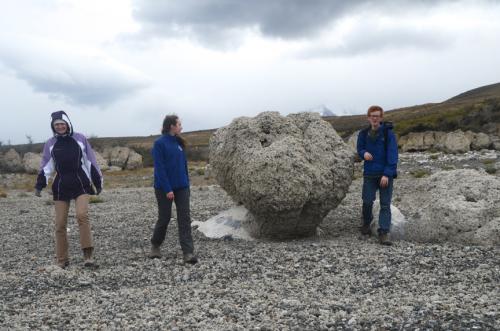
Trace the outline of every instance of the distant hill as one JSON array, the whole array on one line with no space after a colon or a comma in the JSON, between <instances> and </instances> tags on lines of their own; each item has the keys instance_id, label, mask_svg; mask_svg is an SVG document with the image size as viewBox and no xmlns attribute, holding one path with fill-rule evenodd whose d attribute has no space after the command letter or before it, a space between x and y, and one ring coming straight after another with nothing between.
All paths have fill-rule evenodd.
<instances>
[{"instance_id":1,"label":"distant hill","mask_svg":"<svg viewBox=\"0 0 500 331\"><path fill-rule=\"evenodd\" d=\"M449 132L457 129L470 130L477 132L485 132L494 131L500 122L500 83L489 85L481 87L462 93L443 102L439 103L431 103L385 111L385 120L392 121L395 125L395 130L397 134L404 135L410 132L419 132L431 130ZM340 135L344 137L348 136L366 125L365 115L359 115L332 117L325 118L337 131Z\"/></svg>"},{"instance_id":2,"label":"distant hill","mask_svg":"<svg viewBox=\"0 0 500 331\"><path fill-rule=\"evenodd\" d=\"M492 132L500 128L500 82L467 91L440 103L431 103L385 111L385 120L394 122L396 133L401 136L411 132L418 132L431 130L448 132L458 129L480 132ZM129 146L142 154L147 164L151 157L150 150L154 141L160 135L152 135L144 137L124 137L90 138L91 144L98 150L114 146ZM188 159L195 160L208 160L208 141L216 129L210 129L183 133L189 145L188 152ZM341 136L345 138L367 125L365 115L352 115L348 116L327 116L323 118L331 124ZM43 144L25 144L13 146L21 155L28 151L40 152ZM320 114L329 109L321 105ZM4 151L11 146L1 146Z\"/></svg>"}]
</instances>

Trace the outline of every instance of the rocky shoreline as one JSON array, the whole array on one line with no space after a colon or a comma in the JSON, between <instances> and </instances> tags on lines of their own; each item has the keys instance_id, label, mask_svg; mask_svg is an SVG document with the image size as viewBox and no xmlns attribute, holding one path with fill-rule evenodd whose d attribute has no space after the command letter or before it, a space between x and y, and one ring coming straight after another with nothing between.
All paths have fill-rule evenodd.
<instances>
[{"instance_id":1,"label":"rocky shoreline","mask_svg":"<svg viewBox=\"0 0 500 331\"><path fill-rule=\"evenodd\" d=\"M106 190L102 195L103 202L92 204L90 214L93 227L97 259L100 269L84 270L78 246L78 236L74 212L70 210L69 228L71 265L65 271L53 266L52 206L48 194L40 199L21 193L12 193L0 201L2 236L0 283L0 325L6 329L75 329L98 330L106 329L155 330L242 330L418 329L499 329L499 302L500 256L498 246L465 246L457 244L425 244L401 241L390 247L383 247L373 238L360 238L356 229L358 215L346 212L330 213L321 226L320 234L308 239L288 241L254 241L209 239L195 229L194 238L200 263L193 266L183 266L175 221L171 223L162 260L150 260L146 258L151 230L156 218L156 207L152 190L148 188ZM203 221L235 205L218 186L192 187L192 219ZM361 183L358 178L352 185L355 189ZM352 195L345 203L356 200Z\"/></svg>"}]
</instances>

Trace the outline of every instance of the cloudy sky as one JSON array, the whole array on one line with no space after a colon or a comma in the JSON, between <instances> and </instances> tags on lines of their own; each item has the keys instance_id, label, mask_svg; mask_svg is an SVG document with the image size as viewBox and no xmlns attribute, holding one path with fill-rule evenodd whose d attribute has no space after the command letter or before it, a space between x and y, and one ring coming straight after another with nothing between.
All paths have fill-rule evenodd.
<instances>
[{"instance_id":1,"label":"cloudy sky","mask_svg":"<svg viewBox=\"0 0 500 331\"><path fill-rule=\"evenodd\" d=\"M0 142L27 143L27 134L36 142L42 142L51 135L49 124L51 112L62 109L67 111L77 131L90 136L108 137L158 134L165 114L176 112L181 117L185 131L220 127L240 116L252 116L271 109L286 114L326 106L338 115L363 113L370 104L379 104L388 109L444 100L472 88L500 81L500 0L447 1L415 0L342 1L338 0L164 0L2 0L0 14Z\"/></svg>"}]
</instances>

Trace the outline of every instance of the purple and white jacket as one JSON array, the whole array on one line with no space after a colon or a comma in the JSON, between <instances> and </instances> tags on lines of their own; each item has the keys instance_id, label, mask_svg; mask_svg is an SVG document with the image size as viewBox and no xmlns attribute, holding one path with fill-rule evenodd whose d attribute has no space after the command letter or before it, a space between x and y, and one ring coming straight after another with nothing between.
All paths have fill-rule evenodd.
<instances>
[{"instance_id":1,"label":"purple and white jacket","mask_svg":"<svg viewBox=\"0 0 500 331\"><path fill-rule=\"evenodd\" d=\"M40 191L47 186L49 180L55 171L56 175L52 185L53 196L54 200L68 201L76 198L82 194L95 194L101 190L103 182L102 174L96 160L95 154L86 138L83 134L75 132L70 134L64 135L56 135L48 140L45 144L43 151L43 155L35 188Z\"/></svg>"}]
</instances>

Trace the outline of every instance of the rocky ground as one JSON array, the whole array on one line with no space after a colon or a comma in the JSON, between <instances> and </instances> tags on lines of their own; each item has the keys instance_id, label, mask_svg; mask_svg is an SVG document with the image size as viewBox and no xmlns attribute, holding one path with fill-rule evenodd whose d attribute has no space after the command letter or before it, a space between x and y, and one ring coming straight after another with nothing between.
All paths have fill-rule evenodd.
<instances>
[{"instance_id":1,"label":"rocky ground","mask_svg":"<svg viewBox=\"0 0 500 331\"><path fill-rule=\"evenodd\" d=\"M159 260L146 259L151 231L156 217L156 206L151 188L124 188L105 190L101 196L102 202L91 204L90 211L99 268L94 270L84 269L78 243L78 232L73 208L70 212L69 230L71 265L64 271L53 265L53 206L49 195L38 198L21 191L9 191L7 197L0 199L1 254L0 265L0 329L80 329L93 330L116 329L149 330L236 330L423 329L499 329L499 306L500 254L498 246L466 246L455 244L424 244L401 241L390 247L380 246L374 238L361 238L357 232L360 179L356 179L342 205L325 219L317 237L285 242L208 239L195 229L194 238L200 262L193 266L183 265L177 237L177 226L173 220L163 249L164 257ZM234 205L218 186L197 186L192 188L192 219L202 221ZM396 182L395 197L415 180L412 170L428 165L430 172L452 163L456 168L471 163L471 167L484 167L478 152L477 160L451 161L442 165L429 155L402 155L401 176ZM500 158L486 164L496 164Z\"/></svg>"}]
</instances>

